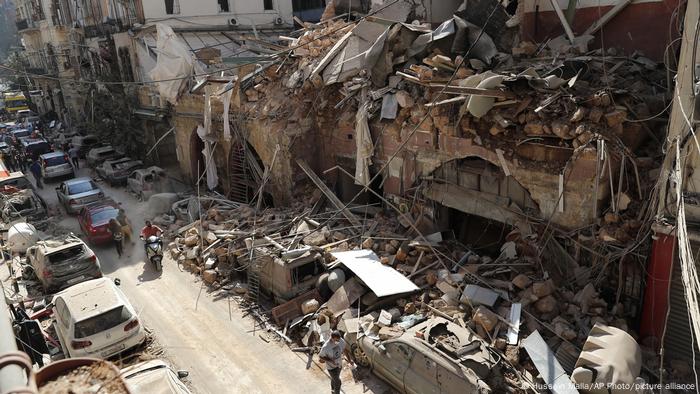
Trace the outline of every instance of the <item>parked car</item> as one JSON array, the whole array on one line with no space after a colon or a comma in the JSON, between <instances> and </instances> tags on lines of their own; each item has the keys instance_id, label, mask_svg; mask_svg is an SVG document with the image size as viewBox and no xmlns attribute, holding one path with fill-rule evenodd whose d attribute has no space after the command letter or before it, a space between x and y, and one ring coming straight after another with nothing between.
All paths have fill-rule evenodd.
<instances>
[{"instance_id":1,"label":"parked car","mask_svg":"<svg viewBox=\"0 0 700 394\"><path fill-rule=\"evenodd\" d=\"M28 264L31 266L44 289L49 293L92 279L102 277L99 260L92 250L78 237L72 235L62 240L56 240L38 241L35 245L28 248L27 253Z\"/></svg>"},{"instance_id":2,"label":"parked car","mask_svg":"<svg viewBox=\"0 0 700 394\"><path fill-rule=\"evenodd\" d=\"M100 244L104 244L112 240L112 236L108 229L110 219L115 219L118 214L119 205L115 201L105 200L89 204L82 208L79 215L78 220L82 231L85 235L89 243L95 245Z\"/></svg>"},{"instance_id":3,"label":"parked car","mask_svg":"<svg viewBox=\"0 0 700 394\"><path fill-rule=\"evenodd\" d=\"M119 154L110 144L105 146L97 147L91 149L86 155L86 159L88 166L92 167L96 167L102 164L104 161L118 158L124 155Z\"/></svg>"},{"instance_id":4,"label":"parked car","mask_svg":"<svg viewBox=\"0 0 700 394\"><path fill-rule=\"evenodd\" d=\"M10 150L10 146L5 142L0 142L0 152L4 154L8 153Z\"/></svg>"},{"instance_id":5,"label":"parked car","mask_svg":"<svg viewBox=\"0 0 700 394\"><path fill-rule=\"evenodd\" d=\"M0 188L4 188L6 186L12 186L19 190L29 189L34 190L34 186L26 177L24 173L18 171L16 172L12 172L8 175L0 178Z\"/></svg>"},{"instance_id":6,"label":"parked car","mask_svg":"<svg viewBox=\"0 0 700 394\"><path fill-rule=\"evenodd\" d=\"M54 327L63 351L66 357L86 357L109 358L143 343L146 338L146 334L133 307L123 293L110 278L101 278L80 283L70 287L54 296L51 307L55 317Z\"/></svg>"},{"instance_id":7,"label":"parked car","mask_svg":"<svg viewBox=\"0 0 700 394\"><path fill-rule=\"evenodd\" d=\"M486 381L490 371L499 361L497 356L493 354L488 345L473 331L443 318L433 318L407 329L401 336L382 341L372 339L376 335L363 335L358 338L356 334L346 334L346 340L357 363L371 368L375 374L390 384L393 388L402 393L414 394L431 393L459 394L466 393L490 393L491 389Z\"/></svg>"},{"instance_id":8,"label":"parked car","mask_svg":"<svg viewBox=\"0 0 700 394\"><path fill-rule=\"evenodd\" d=\"M152 194L165 192L169 192L167 173L161 168L156 166L152 166L145 169L139 169L132 172L127 179L127 191L135 194L142 200L148 199Z\"/></svg>"},{"instance_id":9,"label":"parked car","mask_svg":"<svg viewBox=\"0 0 700 394\"><path fill-rule=\"evenodd\" d=\"M37 115L37 114L31 110L27 109L28 110L21 110L17 111L16 116L16 120L18 121L22 121L28 117L38 116Z\"/></svg>"},{"instance_id":10,"label":"parked car","mask_svg":"<svg viewBox=\"0 0 700 394\"><path fill-rule=\"evenodd\" d=\"M0 217L5 225L19 220L24 220L34 223L43 220L48 219L48 212L46 204L42 198L31 189L26 189L2 195L2 207L0 213Z\"/></svg>"},{"instance_id":11,"label":"parked car","mask_svg":"<svg viewBox=\"0 0 700 394\"><path fill-rule=\"evenodd\" d=\"M78 149L79 155L81 158L85 158L88 152L93 148L100 144L99 139L94 135L87 135L83 136L79 135L75 135L71 140L70 145Z\"/></svg>"},{"instance_id":12,"label":"parked car","mask_svg":"<svg viewBox=\"0 0 700 394\"><path fill-rule=\"evenodd\" d=\"M26 127L28 127L29 124L34 125L38 124L41 120L39 116L29 116L25 118L24 118L22 122L22 124Z\"/></svg>"},{"instance_id":13,"label":"parked car","mask_svg":"<svg viewBox=\"0 0 700 394\"><path fill-rule=\"evenodd\" d=\"M48 153L52 151L52 147L46 140L42 139L36 139L29 138L21 140L21 143L26 156L33 159L38 157L43 154Z\"/></svg>"},{"instance_id":14,"label":"parked car","mask_svg":"<svg viewBox=\"0 0 700 394\"><path fill-rule=\"evenodd\" d=\"M104 193L100 187L90 178L86 177L81 177L62 182L56 189L58 200L64 207L69 214L73 214L77 213L87 204L104 198Z\"/></svg>"},{"instance_id":15,"label":"parked car","mask_svg":"<svg viewBox=\"0 0 700 394\"><path fill-rule=\"evenodd\" d=\"M139 160L135 160L128 157L111 160L105 160L101 165L96 168L97 174L111 185L126 183L128 176L134 170L143 166L143 162Z\"/></svg>"},{"instance_id":16,"label":"parked car","mask_svg":"<svg viewBox=\"0 0 700 394\"><path fill-rule=\"evenodd\" d=\"M16 129L11 131L9 137L12 138L17 139L25 137L30 137L32 133L31 132L30 130L22 128L18 129ZM7 139L6 142L10 142Z\"/></svg>"},{"instance_id":17,"label":"parked car","mask_svg":"<svg viewBox=\"0 0 700 394\"><path fill-rule=\"evenodd\" d=\"M42 176L46 179L50 179L65 176L74 177L75 171L67 154L61 151L57 151L55 152L47 153L40 156L40 161L42 165Z\"/></svg>"},{"instance_id":18,"label":"parked car","mask_svg":"<svg viewBox=\"0 0 700 394\"><path fill-rule=\"evenodd\" d=\"M165 361L158 359L153 359L136 364L122 369L120 375L121 375L132 394L150 394L154 393L165 394L191 394L186 385L180 380L188 375L187 371L180 371L174 372L170 366Z\"/></svg>"},{"instance_id":19,"label":"parked car","mask_svg":"<svg viewBox=\"0 0 700 394\"><path fill-rule=\"evenodd\" d=\"M54 135L53 139L56 144L62 148L63 148L63 145L67 143L71 143L73 137L78 136L78 132L71 130L69 131L63 131L58 133Z\"/></svg>"}]
</instances>

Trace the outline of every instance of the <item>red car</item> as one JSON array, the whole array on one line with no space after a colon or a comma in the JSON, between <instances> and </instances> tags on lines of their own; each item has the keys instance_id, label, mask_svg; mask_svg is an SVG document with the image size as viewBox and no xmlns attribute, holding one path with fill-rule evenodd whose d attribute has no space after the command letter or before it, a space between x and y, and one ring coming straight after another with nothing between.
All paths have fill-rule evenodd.
<instances>
[{"instance_id":1,"label":"red car","mask_svg":"<svg viewBox=\"0 0 700 394\"><path fill-rule=\"evenodd\" d=\"M86 235L87 239L90 244L96 245L108 243L112 240L112 236L108 229L109 221L117 218L119 208L117 203L106 201L100 201L100 202L86 206L81 211L78 218L82 232Z\"/></svg>"}]
</instances>

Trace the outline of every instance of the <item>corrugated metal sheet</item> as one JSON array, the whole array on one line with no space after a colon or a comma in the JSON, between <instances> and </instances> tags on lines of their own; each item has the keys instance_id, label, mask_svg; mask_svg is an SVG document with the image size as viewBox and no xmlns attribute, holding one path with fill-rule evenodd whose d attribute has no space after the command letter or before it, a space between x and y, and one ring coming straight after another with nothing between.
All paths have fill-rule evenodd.
<instances>
[{"instance_id":1,"label":"corrugated metal sheet","mask_svg":"<svg viewBox=\"0 0 700 394\"><path fill-rule=\"evenodd\" d=\"M697 342L693 348L691 338L691 334L689 320L682 282L680 263L676 255L673 264L674 264L670 287L670 297L669 301L670 309L664 341L665 354L667 362L671 360L680 360L692 365L693 351L698 364L700 364L700 355L697 344ZM698 245L692 245L693 250L697 256ZM700 365L696 368L700 374Z\"/></svg>"}]
</instances>

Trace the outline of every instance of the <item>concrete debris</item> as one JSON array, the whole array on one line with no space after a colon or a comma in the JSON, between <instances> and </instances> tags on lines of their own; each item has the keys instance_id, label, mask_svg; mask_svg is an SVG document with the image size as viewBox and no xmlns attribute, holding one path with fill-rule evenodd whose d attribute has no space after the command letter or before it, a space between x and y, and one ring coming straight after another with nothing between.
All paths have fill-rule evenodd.
<instances>
[{"instance_id":1,"label":"concrete debris","mask_svg":"<svg viewBox=\"0 0 700 394\"><path fill-rule=\"evenodd\" d=\"M281 65L261 71L253 82L241 85L240 110L271 134L312 135L319 138L300 139L300 150L320 148L313 141L329 141L317 160L298 156L284 174L294 183L290 207L261 210L244 205L231 206L219 201L208 201L200 220L190 200L173 208L178 219L192 224L176 230L172 254L210 285L248 280L245 302L255 306L263 295L275 302L274 319L290 338L300 338L305 346L315 347L332 329L350 326L375 341L399 337L424 320L439 317L474 331L531 383L548 379L538 357L566 354L579 347L595 322L623 328L633 319L634 297L620 294L618 264L609 264L649 226L640 220L646 194L656 180L646 174L656 167L651 153L639 149L654 132L638 121L660 111L658 85L636 81L666 81L662 68L649 70L637 54L618 60L599 50L583 50L588 39L555 38L548 45L513 41L506 26L519 24L504 14L498 29L487 28L483 35L470 9L434 26L395 22L404 17L403 9L390 12L391 17L350 22L345 18L332 19L337 3L327 2L322 24L307 24L288 42L292 50ZM482 233L448 235L447 221L455 210L509 225L491 242L480 241ZM365 186L373 194L374 170L387 163L379 183L386 198L381 206L346 205L348 184ZM326 156L346 158L350 171L332 166ZM466 51L478 35L482 37L471 52ZM395 156L398 145L407 151ZM319 294L305 299L311 290Z\"/></svg>"}]
</instances>

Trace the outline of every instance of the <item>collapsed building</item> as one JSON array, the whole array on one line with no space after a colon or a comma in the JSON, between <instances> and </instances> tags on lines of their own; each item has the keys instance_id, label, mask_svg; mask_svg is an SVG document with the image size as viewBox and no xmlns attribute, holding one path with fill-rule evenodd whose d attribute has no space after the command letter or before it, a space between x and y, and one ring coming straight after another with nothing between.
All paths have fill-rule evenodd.
<instances>
[{"instance_id":1,"label":"collapsed building","mask_svg":"<svg viewBox=\"0 0 700 394\"><path fill-rule=\"evenodd\" d=\"M236 211L229 216L210 214L207 225L178 227L174 255L216 288L229 283L248 258L259 257L289 280L284 286L257 278L253 286L266 288L276 302L295 305L292 318L302 314L300 304L310 298L305 291L317 285L316 277L334 266L333 251L374 250L378 261L399 271L428 293L393 300L404 318L418 309L465 322L507 355L513 366L523 362L513 343L500 340L498 322L509 318L507 305L495 303L499 297L523 307L528 333L539 332L569 374L591 329L598 323L626 331L645 344L645 373L658 370L657 344L644 342L636 334L643 303L646 259L650 249L651 218L656 214L654 196L662 153L669 86L665 68L658 63L659 49L651 49L655 60L627 48L600 48L585 34L570 40L565 34L540 43L522 39L515 26L524 14L513 17L492 2L471 3L437 26L414 21L414 7L404 2L387 2L356 22L339 18L313 24L280 39L287 42L273 60L222 68L224 76L204 78L196 84L159 85L161 96L174 104L173 120L180 167L193 180L219 190L235 201L298 208L282 214L273 210L251 222L252 212ZM298 205L315 206L325 197L327 210L318 221ZM672 379L687 380L691 371L671 362ZM485 303L454 302L473 293L492 299ZM387 211L368 213L362 206L382 205ZM343 222L340 229L322 225L328 218ZM302 188L311 181L321 193ZM320 239L307 238L305 232L321 233ZM303 215L306 230L298 229ZM263 237L261 250L254 240ZM327 293L318 300L331 302ZM221 239L233 246L221 248Z\"/></svg>"}]
</instances>

